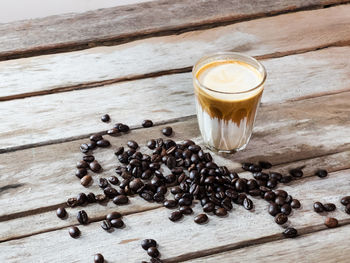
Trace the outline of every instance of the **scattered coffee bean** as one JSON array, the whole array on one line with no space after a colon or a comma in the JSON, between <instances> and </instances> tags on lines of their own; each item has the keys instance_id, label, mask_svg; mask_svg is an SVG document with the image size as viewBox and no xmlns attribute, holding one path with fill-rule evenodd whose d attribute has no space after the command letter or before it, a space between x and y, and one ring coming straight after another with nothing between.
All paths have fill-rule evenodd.
<instances>
[{"instance_id":1,"label":"scattered coffee bean","mask_svg":"<svg viewBox=\"0 0 350 263\"><path fill-rule=\"evenodd\" d=\"M108 178L108 180L111 184L115 185L119 184L119 180L116 176L112 176Z\"/></svg>"},{"instance_id":2,"label":"scattered coffee bean","mask_svg":"<svg viewBox=\"0 0 350 263\"><path fill-rule=\"evenodd\" d=\"M288 204L283 204L285 205L282 205L280 210L282 211L280 212L288 216L291 212L291 206Z\"/></svg>"},{"instance_id":3,"label":"scattered coffee bean","mask_svg":"<svg viewBox=\"0 0 350 263\"><path fill-rule=\"evenodd\" d=\"M130 130L129 126L124 124L120 124L117 128L120 130L118 131L124 132L128 132Z\"/></svg>"},{"instance_id":4,"label":"scattered coffee bean","mask_svg":"<svg viewBox=\"0 0 350 263\"><path fill-rule=\"evenodd\" d=\"M96 142L103 139L102 135L98 134L95 134L90 136L90 140Z\"/></svg>"},{"instance_id":5,"label":"scattered coffee bean","mask_svg":"<svg viewBox=\"0 0 350 263\"><path fill-rule=\"evenodd\" d=\"M346 196L342 198L341 201L340 201L342 205L346 206L346 205L350 204L350 196Z\"/></svg>"},{"instance_id":6,"label":"scattered coffee bean","mask_svg":"<svg viewBox=\"0 0 350 263\"><path fill-rule=\"evenodd\" d=\"M292 202L293 198L291 195L288 195L285 200L285 204L286 203L290 204Z\"/></svg>"},{"instance_id":7,"label":"scattered coffee bean","mask_svg":"<svg viewBox=\"0 0 350 263\"><path fill-rule=\"evenodd\" d=\"M276 204L281 206L285 204L285 198L281 196L277 196L275 199L275 202Z\"/></svg>"},{"instance_id":8,"label":"scattered coffee bean","mask_svg":"<svg viewBox=\"0 0 350 263\"><path fill-rule=\"evenodd\" d=\"M152 139L153 140L149 140L147 143L147 147L152 150L156 148L156 141Z\"/></svg>"},{"instance_id":9,"label":"scattered coffee bean","mask_svg":"<svg viewBox=\"0 0 350 263\"><path fill-rule=\"evenodd\" d=\"M335 218L330 217L326 218L326 219L324 224L329 228L334 228L338 226L338 220Z\"/></svg>"},{"instance_id":10,"label":"scattered coffee bean","mask_svg":"<svg viewBox=\"0 0 350 263\"><path fill-rule=\"evenodd\" d=\"M68 198L68 199L66 203L68 207L76 207L78 204L78 202L76 198L72 197L73 198Z\"/></svg>"},{"instance_id":11,"label":"scattered coffee bean","mask_svg":"<svg viewBox=\"0 0 350 263\"><path fill-rule=\"evenodd\" d=\"M94 257L94 263L104 263L105 262L104 259L103 255L99 253L97 254L95 254Z\"/></svg>"},{"instance_id":12,"label":"scattered coffee bean","mask_svg":"<svg viewBox=\"0 0 350 263\"><path fill-rule=\"evenodd\" d=\"M321 178L323 178L327 176L328 174L328 172L327 171L323 169L320 169L316 171L315 174L317 176Z\"/></svg>"},{"instance_id":13,"label":"scattered coffee bean","mask_svg":"<svg viewBox=\"0 0 350 263\"><path fill-rule=\"evenodd\" d=\"M81 185L86 186L88 186L92 180L92 177L90 175L86 175L79 181L81 181Z\"/></svg>"},{"instance_id":14,"label":"scattered coffee bean","mask_svg":"<svg viewBox=\"0 0 350 263\"><path fill-rule=\"evenodd\" d=\"M105 114L101 117L101 121L104 122L109 122L110 120L110 116L107 114Z\"/></svg>"},{"instance_id":15,"label":"scattered coffee bean","mask_svg":"<svg viewBox=\"0 0 350 263\"><path fill-rule=\"evenodd\" d=\"M303 175L303 173L301 169L299 168L293 168L295 169L291 169L289 172L291 176L296 177L302 177Z\"/></svg>"},{"instance_id":16,"label":"scattered coffee bean","mask_svg":"<svg viewBox=\"0 0 350 263\"><path fill-rule=\"evenodd\" d=\"M113 128L108 130L107 129L107 134L111 136L115 136L119 134L120 134L120 132L118 128Z\"/></svg>"},{"instance_id":17,"label":"scattered coffee bean","mask_svg":"<svg viewBox=\"0 0 350 263\"><path fill-rule=\"evenodd\" d=\"M94 150L97 146L96 142L92 141L91 141L87 144L89 149L90 150Z\"/></svg>"},{"instance_id":18,"label":"scattered coffee bean","mask_svg":"<svg viewBox=\"0 0 350 263\"><path fill-rule=\"evenodd\" d=\"M85 193L80 193L78 194L76 200L77 198L78 205L84 205L87 201L87 197Z\"/></svg>"},{"instance_id":19,"label":"scattered coffee bean","mask_svg":"<svg viewBox=\"0 0 350 263\"><path fill-rule=\"evenodd\" d=\"M194 219L194 222L198 224L203 224L207 222L208 220L208 216L205 214L201 214L197 215Z\"/></svg>"},{"instance_id":20,"label":"scattered coffee bean","mask_svg":"<svg viewBox=\"0 0 350 263\"><path fill-rule=\"evenodd\" d=\"M157 258L159 255L160 254L157 248L155 247L150 247L147 249L147 253L150 257Z\"/></svg>"},{"instance_id":21,"label":"scattered coffee bean","mask_svg":"<svg viewBox=\"0 0 350 263\"><path fill-rule=\"evenodd\" d=\"M94 172L99 172L101 169L102 168L100 164L95 160L93 162L89 163L89 165L90 169Z\"/></svg>"},{"instance_id":22,"label":"scattered coffee bean","mask_svg":"<svg viewBox=\"0 0 350 263\"><path fill-rule=\"evenodd\" d=\"M84 156L83 157L83 161L87 162L88 163L89 163L95 160L95 157L92 155L86 155Z\"/></svg>"},{"instance_id":23,"label":"scattered coffee bean","mask_svg":"<svg viewBox=\"0 0 350 263\"><path fill-rule=\"evenodd\" d=\"M119 195L113 198L113 203L115 203L117 205L123 205L128 203L129 201L128 197L124 195Z\"/></svg>"},{"instance_id":24,"label":"scattered coffee bean","mask_svg":"<svg viewBox=\"0 0 350 263\"><path fill-rule=\"evenodd\" d=\"M148 128L153 126L153 122L150 120L145 120L142 122L142 125L144 128Z\"/></svg>"},{"instance_id":25,"label":"scattered coffee bean","mask_svg":"<svg viewBox=\"0 0 350 263\"><path fill-rule=\"evenodd\" d=\"M173 131L171 127L166 127L162 129L162 131L163 135L167 136L171 136L171 135Z\"/></svg>"},{"instance_id":26,"label":"scattered coffee bean","mask_svg":"<svg viewBox=\"0 0 350 263\"><path fill-rule=\"evenodd\" d=\"M87 201L88 203L92 203L96 202L96 198L94 193L90 192L91 193L87 194Z\"/></svg>"},{"instance_id":27,"label":"scattered coffee bean","mask_svg":"<svg viewBox=\"0 0 350 263\"><path fill-rule=\"evenodd\" d=\"M69 228L69 233L72 238L76 238L80 236L80 231L78 227L73 226Z\"/></svg>"},{"instance_id":28,"label":"scattered coffee bean","mask_svg":"<svg viewBox=\"0 0 350 263\"><path fill-rule=\"evenodd\" d=\"M174 222L180 220L182 218L183 214L179 211L175 211L171 213L169 217L170 220Z\"/></svg>"},{"instance_id":29,"label":"scattered coffee bean","mask_svg":"<svg viewBox=\"0 0 350 263\"><path fill-rule=\"evenodd\" d=\"M106 220L112 221L110 220L114 219L118 219L122 217L122 215L118 212L112 212L106 215Z\"/></svg>"},{"instance_id":30,"label":"scattered coffee bean","mask_svg":"<svg viewBox=\"0 0 350 263\"><path fill-rule=\"evenodd\" d=\"M163 205L165 206L163 207L170 208L175 208L177 205L177 201L173 200L167 200L165 201L164 201Z\"/></svg>"},{"instance_id":31,"label":"scattered coffee bean","mask_svg":"<svg viewBox=\"0 0 350 263\"><path fill-rule=\"evenodd\" d=\"M136 150L138 147L139 147L137 142L132 140L129 140L127 143L128 147Z\"/></svg>"},{"instance_id":32,"label":"scattered coffee bean","mask_svg":"<svg viewBox=\"0 0 350 263\"><path fill-rule=\"evenodd\" d=\"M189 215L193 213L193 211L191 207L187 206L181 206L179 209L180 212L184 215Z\"/></svg>"},{"instance_id":33,"label":"scattered coffee bean","mask_svg":"<svg viewBox=\"0 0 350 263\"><path fill-rule=\"evenodd\" d=\"M88 144L84 143L82 145L81 143L80 150L82 153L87 153L89 150Z\"/></svg>"},{"instance_id":34,"label":"scattered coffee bean","mask_svg":"<svg viewBox=\"0 0 350 263\"><path fill-rule=\"evenodd\" d=\"M80 179L84 177L87 173L87 170L84 168L78 168L76 171L75 175Z\"/></svg>"},{"instance_id":35,"label":"scattered coffee bean","mask_svg":"<svg viewBox=\"0 0 350 263\"><path fill-rule=\"evenodd\" d=\"M113 219L110 221L112 226L116 228L120 228L124 226L124 223L122 219L120 218L116 219Z\"/></svg>"},{"instance_id":36,"label":"scattered coffee bean","mask_svg":"<svg viewBox=\"0 0 350 263\"><path fill-rule=\"evenodd\" d=\"M300 202L298 201L300 200L294 199L293 199L291 203L291 207L294 208L300 208L301 206Z\"/></svg>"},{"instance_id":37,"label":"scattered coffee bean","mask_svg":"<svg viewBox=\"0 0 350 263\"><path fill-rule=\"evenodd\" d=\"M107 199L106 195L102 194L97 194L95 197L96 201L101 203L107 200Z\"/></svg>"},{"instance_id":38,"label":"scattered coffee bean","mask_svg":"<svg viewBox=\"0 0 350 263\"><path fill-rule=\"evenodd\" d=\"M77 219L80 224L88 224L88 217L87 213L83 210L80 210L82 211L79 211L77 215Z\"/></svg>"},{"instance_id":39,"label":"scattered coffee bean","mask_svg":"<svg viewBox=\"0 0 350 263\"><path fill-rule=\"evenodd\" d=\"M283 177L282 174L275 172L270 172L269 177L271 178L269 179L274 179L278 181L281 181L282 177Z\"/></svg>"},{"instance_id":40,"label":"scattered coffee bean","mask_svg":"<svg viewBox=\"0 0 350 263\"><path fill-rule=\"evenodd\" d=\"M268 211L270 215L275 216L279 213L280 213L280 207L275 203L271 203L268 208Z\"/></svg>"},{"instance_id":41,"label":"scattered coffee bean","mask_svg":"<svg viewBox=\"0 0 350 263\"><path fill-rule=\"evenodd\" d=\"M293 176L289 175L285 175L287 176L283 176L280 181L282 183L286 184L290 183L293 179Z\"/></svg>"},{"instance_id":42,"label":"scattered coffee bean","mask_svg":"<svg viewBox=\"0 0 350 263\"><path fill-rule=\"evenodd\" d=\"M297 230L294 228L286 228L284 232L283 233L284 237L289 238L293 238L297 236L298 234Z\"/></svg>"},{"instance_id":43,"label":"scattered coffee bean","mask_svg":"<svg viewBox=\"0 0 350 263\"><path fill-rule=\"evenodd\" d=\"M246 210L251 210L253 207L253 203L251 199L247 198L245 198L243 202L243 205Z\"/></svg>"},{"instance_id":44,"label":"scattered coffee bean","mask_svg":"<svg viewBox=\"0 0 350 263\"><path fill-rule=\"evenodd\" d=\"M111 222L107 220L103 220L101 224L102 229L107 230L105 231L109 231L112 227Z\"/></svg>"},{"instance_id":45,"label":"scattered coffee bean","mask_svg":"<svg viewBox=\"0 0 350 263\"><path fill-rule=\"evenodd\" d=\"M288 217L284 214L282 213L280 213L276 215L275 218L275 222L280 225L281 225L287 222L288 221Z\"/></svg>"},{"instance_id":46,"label":"scattered coffee bean","mask_svg":"<svg viewBox=\"0 0 350 263\"><path fill-rule=\"evenodd\" d=\"M242 165L242 169L246 171L250 171L249 167L253 165L252 163L243 163Z\"/></svg>"},{"instance_id":47,"label":"scattered coffee bean","mask_svg":"<svg viewBox=\"0 0 350 263\"><path fill-rule=\"evenodd\" d=\"M265 169L269 169L273 166L272 165L270 162L264 161L259 161L259 163L258 163L261 168Z\"/></svg>"},{"instance_id":48,"label":"scattered coffee bean","mask_svg":"<svg viewBox=\"0 0 350 263\"><path fill-rule=\"evenodd\" d=\"M65 208L63 207L59 207L56 211L56 215L60 218L64 218L67 214Z\"/></svg>"},{"instance_id":49,"label":"scattered coffee bean","mask_svg":"<svg viewBox=\"0 0 350 263\"><path fill-rule=\"evenodd\" d=\"M84 168L85 169L89 167L89 165L86 161L82 160L83 161L78 161L76 165L77 168Z\"/></svg>"},{"instance_id":50,"label":"scattered coffee bean","mask_svg":"<svg viewBox=\"0 0 350 263\"><path fill-rule=\"evenodd\" d=\"M315 202L313 206L315 212L320 213L324 211L324 209L323 204L319 202Z\"/></svg>"},{"instance_id":51,"label":"scattered coffee bean","mask_svg":"<svg viewBox=\"0 0 350 263\"><path fill-rule=\"evenodd\" d=\"M276 195L277 196L281 196L279 197L287 198L288 194L286 191L282 190L276 190L274 191Z\"/></svg>"},{"instance_id":52,"label":"scattered coffee bean","mask_svg":"<svg viewBox=\"0 0 350 263\"><path fill-rule=\"evenodd\" d=\"M107 187L108 187L109 183L108 183L107 179L103 178L99 178L99 184L98 182L99 187L103 189Z\"/></svg>"},{"instance_id":53,"label":"scattered coffee bean","mask_svg":"<svg viewBox=\"0 0 350 263\"><path fill-rule=\"evenodd\" d=\"M336 205L332 203L326 203L322 205L324 206L323 207L325 211L330 212L335 210L336 209Z\"/></svg>"},{"instance_id":54,"label":"scattered coffee bean","mask_svg":"<svg viewBox=\"0 0 350 263\"><path fill-rule=\"evenodd\" d=\"M110 146L110 142L107 140L103 139L98 141L97 140L96 144L98 147L105 148L109 146Z\"/></svg>"},{"instance_id":55,"label":"scattered coffee bean","mask_svg":"<svg viewBox=\"0 0 350 263\"><path fill-rule=\"evenodd\" d=\"M217 208L215 211L215 215L222 217L227 215L227 210L224 208Z\"/></svg>"},{"instance_id":56,"label":"scattered coffee bean","mask_svg":"<svg viewBox=\"0 0 350 263\"><path fill-rule=\"evenodd\" d=\"M149 249L147 248L153 247L157 247L157 242L153 239L144 239L141 243L142 248L147 251Z\"/></svg>"}]
</instances>

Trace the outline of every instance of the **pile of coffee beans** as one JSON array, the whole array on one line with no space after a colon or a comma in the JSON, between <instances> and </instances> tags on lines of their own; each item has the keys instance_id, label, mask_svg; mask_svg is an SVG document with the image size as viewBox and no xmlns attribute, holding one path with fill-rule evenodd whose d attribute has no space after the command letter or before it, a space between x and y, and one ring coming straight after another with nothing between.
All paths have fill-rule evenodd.
<instances>
[{"instance_id":1,"label":"pile of coffee beans","mask_svg":"<svg viewBox=\"0 0 350 263\"><path fill-rule=\"evenodd\" d=\"M141 242L141 247L145 250L146 250L148 255L151 257L150 262L153 263L162 263L162 261L160 258L160 254L157 248L158 244L157 243L154 239L146 239ZM142 263L147 263L146 261L142 261Z\"/></svg>"}]
</instances>

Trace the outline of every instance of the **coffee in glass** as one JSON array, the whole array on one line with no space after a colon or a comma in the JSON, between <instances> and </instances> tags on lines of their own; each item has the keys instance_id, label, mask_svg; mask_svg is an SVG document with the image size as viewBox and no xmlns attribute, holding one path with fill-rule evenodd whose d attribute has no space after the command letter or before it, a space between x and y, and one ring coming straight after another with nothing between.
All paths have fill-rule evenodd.
<instances>
[{"instance_id":1,"label":"coffee in glass","mask_svg":"<svg viewBox=\"0 0 350 263\"><path fill-rule=\"evenodd\" d=\"M193 68L193 79L195 95L197 115L199 126L204 142L210 149L221 152L232 153L244 149L250 139L257 111L263 91L266 77L266 72L262 64L253 58L243 54L231 52L219 53L204 57L197 62Z\"/></svg>"}]
</instances>

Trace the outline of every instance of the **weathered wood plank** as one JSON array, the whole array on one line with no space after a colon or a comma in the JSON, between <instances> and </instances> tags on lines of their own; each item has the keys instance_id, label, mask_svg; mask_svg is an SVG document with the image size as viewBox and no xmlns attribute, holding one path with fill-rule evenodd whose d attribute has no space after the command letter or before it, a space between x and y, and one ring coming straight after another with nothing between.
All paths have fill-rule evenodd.
<instances>
[{"instance_id":1,"label":"weathered wood plank","mask_svg":"<svg viewBox=\"0 0 350 263\"><path fill-rule=\"evenodd\" d=\"M22 100L5 101L0 104L0 110L4 116L12 116L3 120L0 129L0 151L7 151L23 147L28 147L40 143L45 143L88 134L101 130L105 130L108 126L97 119L104 113L109 113L115 122L125 122L133 126L139 126L144 118L152 119L157 122L195 114L191 73L183 73L153 78L133 81L102 87L56 94L26 98ZM314 94L339 92L350 89L350 63L347 58L350 53L350 47L336 47L312 52L263 61L269 75L262 101L264 103L273 103L302 97Z\"/></svg>"},{"instance_id":2,"label":"weathered wood plank","mask_svg":"<svg viewBox=\"0 0 350 263\"><path fill-rule=\"evenodd\" d=\"M257 118L256 131L246 150L231 156L216 156L215 160L232 168L239 168L238 161L253 159L266 159L275 164L285 163L312 158L348 150L350 146L349 131L350 123L348 102L350 98L350 93L344 93L301 101L285 103L281 105L267 105L262 108ZM82 156L78 149L80 144L86 140L76 141L39 147L10 153L2 154L2 175L0 179L0 186L19 185L15 188L9 188L1 193L0 205L1 207L0 216L3 220L23 215L32 210L55 206L62 203L69 197L75 195L84 189L74 175L74 165ZM119 137L110 138L111 143L115 146L125 145L129 139L136 139L141 145L151 138L157 138L161 136L160 130L163 126L146 129L139 129ZM200 142L196 119L192 119L171 125L175 132L175 140L193 138ZM109 176L114 174L114 168L118 163L113 153L113 147L109 149L97 150L94 154L104 168L104 172L98 175L94 175L94 179L103 176ZM347 168L348 162L343 164L335 162L335 167ZM94 184L87 191L97 191L98 187ZM331 169L325 162L326 168ZM20 160L20 165L15 165ZM319 107L316 112L315 107ZM310 172L314 167L310 167Z\"/></svg>"},{"instance_id":3,"label":"weathered wood plank","mask_svg":"<svg viewBox=\"0 0 350 263\"><path fill-rule=\"evenodd\" d=\"M340 228L331 229L309 234L299 237L296 239L284 239L260 245L253 246L209 256L187 261L184 262L199 263L205 262L208 263L214 263L218 262L222 263L245 262L300 262L348 262L348 255L350 243L349 237L350 231L350 226L347 225Z\"/></svg>"},{"instance_id":4,"label":"weathered wood plank","mask_svg":"<svg viewBox=\"0 0 350 263\"><path fill-rule=\"evenodd\" d=\"M163 37L157 37L111 47L99 47L81 51L5 61L0 63L0 100L4 100L65 90L84 88L129 79L143 77L147 74L155 75L177 69L188 71L191 66L204 54L232 50L259 57L281 56L287 54L313 50L332 45L350 44L350 5L343 5L324 9L300 12L259 19L201 31L195 31L182 34Z\"/></svg>"},{"instance_id":5,"label":"weathered wood plank","mask_svg":"<svg viewBox=\"0 0 350 263\"><path fill-rule=\"evenodd\" d=\"M30 262L39 261L44 258L51 262L88 262L92 257L94 253L101 252L109 262L116 259L125 262L137 262L149 258L140 246L140 241L145 238L153 238L158 241L162 258L169 259L165 262L177 262L198 257L207 253L216 253L221 250L226 250L252 244L260 240L266 241L280 239L283 228L274 223L272 218L266 211L267 203L260 199L254 199L255 206L254 211L246 211L242 206L235 206L227 218L219 218L215 216L209 215L210 221L205 225L198 225L193 222L193 216L187 216L175 224L166 218L171 212L163 208L130 215L124 217L126 227L109 234L104 232L96 222L86 226L81 226L82 236L76 240L69 237L66 229L58 230L0 244L1 252L0 259L5 262L13 262L24 257ZM301 200L302 208L296 211L290 216L288 225L292 225L299 229L301 233L305 233L326 228L323 224L323 216L316 214L312 209L312 205L315 200L335 202L339 208L331 214L339 219L342 224L350 224L350 217L342 211L337 200L348 193L348 184L350 183L349 170L332 173L328 179L321 179L307 178L301 183L284 187L293 196ZM199 205L194 208L196 215L200 210ZM298 243L300 238L288 242ZM191 246L183 240L191 240ZM59 259L57 255L57 250L61 251ZM45 249L36 249L40 247L45 247Z\"/></svg>"},{"instance_id":6,"label":"weathered wood plank","mask_svg":"<svg viewBox=\"0 0 350 263\"><path fill-rule=\"evenodd\" d=\"M18 22L0 25L0 57L3 59L53 52L87 48L96 45L104 45L112 42L112 44L157 34L170 34L185 30L190 30L199 26L228 22L234 22L240 20L259 17L283 12L294 11L309 8L317 8L325 5L347 3L347 0L302 0L276 1L266 0L260 1L252 0L243 2L238 0L231 1L223 0L202 1L198 0L189 2L185 0L171 1L162 0L152 2L86 12L78 15L71 14Z\"/></svg>"},{"instance_id":7,"label":"weathered wood plank","mask_svg":"<svg viewBox=\"0 0 350 263\"><path fill-rule=\"evenodd\" d=\"M91 222L99 221L108 213L116 210L124 214L128 214L140 212L157 208L162 205L146 202L137 197L131 199L130 205L117 207L111 202L104 206L98 205L90 205L83 207L73 208L67 209L69 216L66 220L57 220L57 219L54 209L50 209L48 212L34 213L29 216L23 216L4 221L0 221L0 242L24 237L36 234L59 229L76 224L77 222L75 217L78 210L84 209L88 214ZM348 161L350 158L350 150L336 154L326 155L321 157L303 160L275 166L271 170L282 172L283 174L287 174L290 169L302 166L306 166L303 170L304 174L304 178L314 176L315 170L319 168L326 168L330 172L347 169L350 168ZM213 154L219 165L225 165L231 170L239 171L240 165L236 162L226 159L219 159L217 155ZM251 179L251 174L246 172L240 172L239 176ZM316 176L315 180L319 180ZM27 211L30 213L33 211Z\"/></svg>"}]
</instances>

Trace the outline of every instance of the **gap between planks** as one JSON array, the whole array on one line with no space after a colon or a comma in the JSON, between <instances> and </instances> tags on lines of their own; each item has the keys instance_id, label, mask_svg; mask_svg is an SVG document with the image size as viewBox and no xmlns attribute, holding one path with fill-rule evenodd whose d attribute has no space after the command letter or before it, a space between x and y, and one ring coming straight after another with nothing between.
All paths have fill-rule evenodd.
<instances>
[{"instance_id":1,"label":"gap between planks","mask_svg":"<svg viewBox=\"0 0 350 263\"><path fill-rule=\"evenodd\" d=\"M166 36L170 35L179 34L191 31L195 31L208 29L256 19L264 17L269 17L294 12L313 10L321 9L350 3L349 0L334 1L330 0L323 3L313 3L309 6L302 6L298 7L292 5L281 10L277 10L246 15L234 15L230 17L225 17L218 19L221 21L214 20L210 20L198 22L193 22L189 24L185 24L171 27L171 29L151 29L144 32L140 32L128 33L113 37L107 37L96 40L71 42L35 47L19 50L11 51L0 53L0 61L36 56L58 53L75 51L80 50L87 49L98 46L109 46L118 45L133 41L140 40L152 37Z\"/></svg>"},{"instance_id":2,"label":"gap between planks","mask_svg":"<svg viewBox=\"0 0 350 263\"><path fill-rule=\"evenodd\" d=\"M94 88L118 83L127 81L131 81L151 78L182 73L187 73L192 71L192 65L187 67L179 68L167 70L152 72L144 74L138 75L133 75L126 77L120 77L112 79L82 83L69 86L47 89L49 90L43 90L24 93L14 94L16 95L2 96L0 97L0 101L7 101L17 99L40 96L45 95L58 93L67 92L75 90L80 90ZM343 41L338 41L331 44L321 45L309 48L297 49L289 51L281 52L275 52L263 55L254 56L256 59L261 60L280 58L288 56L302 54L306 53L334 47L345 47L350 45L350 40L345 40ZM308 96L304 98L310 98L313 96Z\"/></svg>"}]
</instances>

